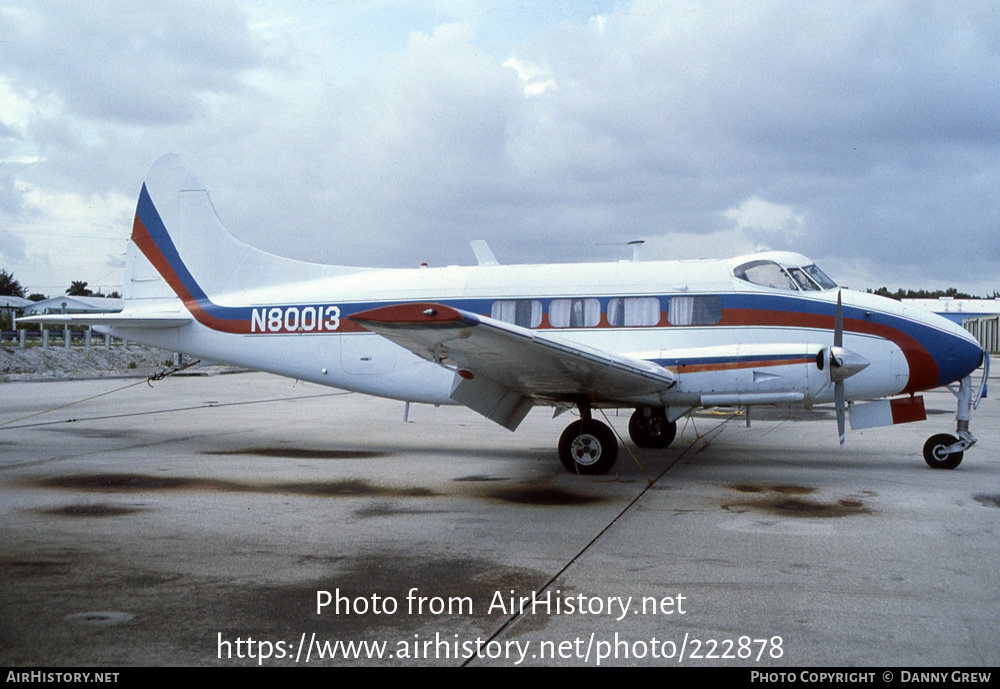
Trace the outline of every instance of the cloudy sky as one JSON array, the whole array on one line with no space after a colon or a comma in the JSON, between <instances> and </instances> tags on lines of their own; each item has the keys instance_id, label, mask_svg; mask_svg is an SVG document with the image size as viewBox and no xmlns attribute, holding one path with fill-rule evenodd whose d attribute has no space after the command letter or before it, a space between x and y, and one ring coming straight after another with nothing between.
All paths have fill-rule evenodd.
<instances>
[{"instance_id":1,"label":"cloudy sky","mask_svg":"<svg viewBox=\"0 0 1000 689\"><path fill-rule=\"evenodd\" d=\"M788 249L809 255L839 282L854 287L955 287L984 295L1000 289L1000 8L995 2L606 1L382 0L211 2L50 2L6 0L0 6L0 264L31 292L61 294L73 279L108 290L121 288L123 255L139 188L151 163L164 152L179 153L204 181L225 224L240 238L269 251L320 262L386 266L473 264L469 240L483 237L503 263L617 260L630 255L623 242L644 238L646 259L722 257L763 249Z\"/></svg>"}]
</instances>

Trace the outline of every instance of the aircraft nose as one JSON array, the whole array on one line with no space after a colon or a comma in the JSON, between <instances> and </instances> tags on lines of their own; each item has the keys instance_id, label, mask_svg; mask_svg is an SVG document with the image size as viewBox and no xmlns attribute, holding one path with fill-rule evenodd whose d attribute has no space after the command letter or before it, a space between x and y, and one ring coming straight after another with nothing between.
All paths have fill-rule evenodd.
<instances>
[{"instance_id":1,"label":"aircraft nose","mask_svg":"<svg viewBox=\"0 0 1000 689\"><path fill-rule=\"evenodd\" d=\"M931 352L939 367L939 385L945 385L961 380L980 367L983 361L984 351L979 342L969 333L962 328L955 326L937 344Z\"/></svg>"}]
</instances>

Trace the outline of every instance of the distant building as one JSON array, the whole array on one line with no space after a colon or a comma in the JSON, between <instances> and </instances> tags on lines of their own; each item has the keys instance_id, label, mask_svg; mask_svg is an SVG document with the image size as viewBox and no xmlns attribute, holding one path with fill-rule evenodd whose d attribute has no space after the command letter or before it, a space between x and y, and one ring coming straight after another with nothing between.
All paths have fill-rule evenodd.
<instances>
[{"instance_id":1,"label":"distant building","mask_svg":"<svg viewBox=\"0 0 1000 689\"><path fill-rule=\"evenodd\" d=\"M23 297L0 295L0 309L8 310L19 310L26 306L35 303Z\"/></svg>"},{"instance_id":2,"label":"distant building","mask_svg":"<svg viewBox=\"0 0 1000 689\"><path fill-rule=\"evenodd\" d=\"M116 298L71 296L65 295L46 299L38 302L29 302L30 306L24 307L24 316L62 313L107 313L120 312L124 307L124 300Z\"/></svg>"},{"instance_id":3,"label":"distant building","mask_svg":"<svg viewBox=\"0 0 1000 689\"><path fill-rule=\"evenodd\" d=\"M992 299L958 299L951 297L941 297L937 299L902 299L903 303L911 304L940 315L960 325L964 319L985 316L1000 315L1000 298Z\"/></svg>"},{"instance_id":4,"label":"distant building","mask_svg":"<svg viewBox=\"0 0 1000 689\"><path fill-rule=\"evenodd\" d=\"M21 297L0 295L0 313L7 317L0 319L3 328L9 328L13 322L13 317L20 314L23 308L34 303L29 300Z\"/></svg>"}]
</instances>

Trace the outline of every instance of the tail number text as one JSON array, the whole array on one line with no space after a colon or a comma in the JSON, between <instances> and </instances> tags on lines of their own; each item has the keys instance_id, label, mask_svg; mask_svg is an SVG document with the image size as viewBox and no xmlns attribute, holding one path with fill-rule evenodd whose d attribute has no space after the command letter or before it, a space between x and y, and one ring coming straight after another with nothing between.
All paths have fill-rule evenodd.
<instances>
[{"instance_id":1,"label":"tail number text","mask_svg":"<svg viewBox=\"0 0 1000 689\"><path fill-rule=\"evenodd\" d=\"M251 333L280 333L313 332L330 332L338 330L340 323L340 306L330 305L328 306L308 306L260 307L252 309L251 322Z\"/></svg>"}]
</instances>

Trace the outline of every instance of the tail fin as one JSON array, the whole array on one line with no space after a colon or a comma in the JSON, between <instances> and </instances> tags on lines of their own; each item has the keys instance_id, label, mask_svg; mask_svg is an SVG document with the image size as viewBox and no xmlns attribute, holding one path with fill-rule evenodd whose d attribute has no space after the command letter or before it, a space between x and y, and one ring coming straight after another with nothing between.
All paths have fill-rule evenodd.
<instances>
[{"instance_id":1,"label":"tail fin","mask_svg":"<svg viewBox=\"0 0 1000 689\"><path fill-rule=\"evenodd\" d=\"M203 185L176 155L165 155L154 163L140 192L130 241L127 249L123 292L125 307L119 314L54 314L18 319L23 322L46 324L90 324L110 327L152 329L177 328L190 322L191 317L214 330L233 333L252 333L252 300L262 293L281 294L283 285L308 282L363 272L371 269L316 264L280 257L252 248L233 237L220 221Z\"/></svg>"},{"instance_id":2,"label":"tail fin","mask_svg":"<svg viewBox=\"0 0 1000 689\"><path fill-rule=\"evenodd\" d=\"M203 184L176 155L164 155L154 163L141 190L126 259L126 272L123 293L129 307L139 300L180 300L198 320L217 318L219 308L213 302L244 303L248 292L279 287L283 284L297 283L362 272L368 269L307 263L277 256L252 248L233 237L221 222Z\"/></svg>"},{"instance_id":3,"label":"tail fin","mask_svg":"<svg viewBox=\"0 0 1000 689\"><path fill-rule=\"evenodd\" d=\"M250 249L231 236L219 220L202 184L177 156L165 155L156 161L150 170L140 192L126 258L126 272L123 293L126 300L145 299L175 299L199 293L204 288L216 291L220 267L230 278L238 260ZM213 257L220 261L213 266L209 263ZM195 280L194 275L198 275L202 283Z\"/></svg>"}]
</instances>

